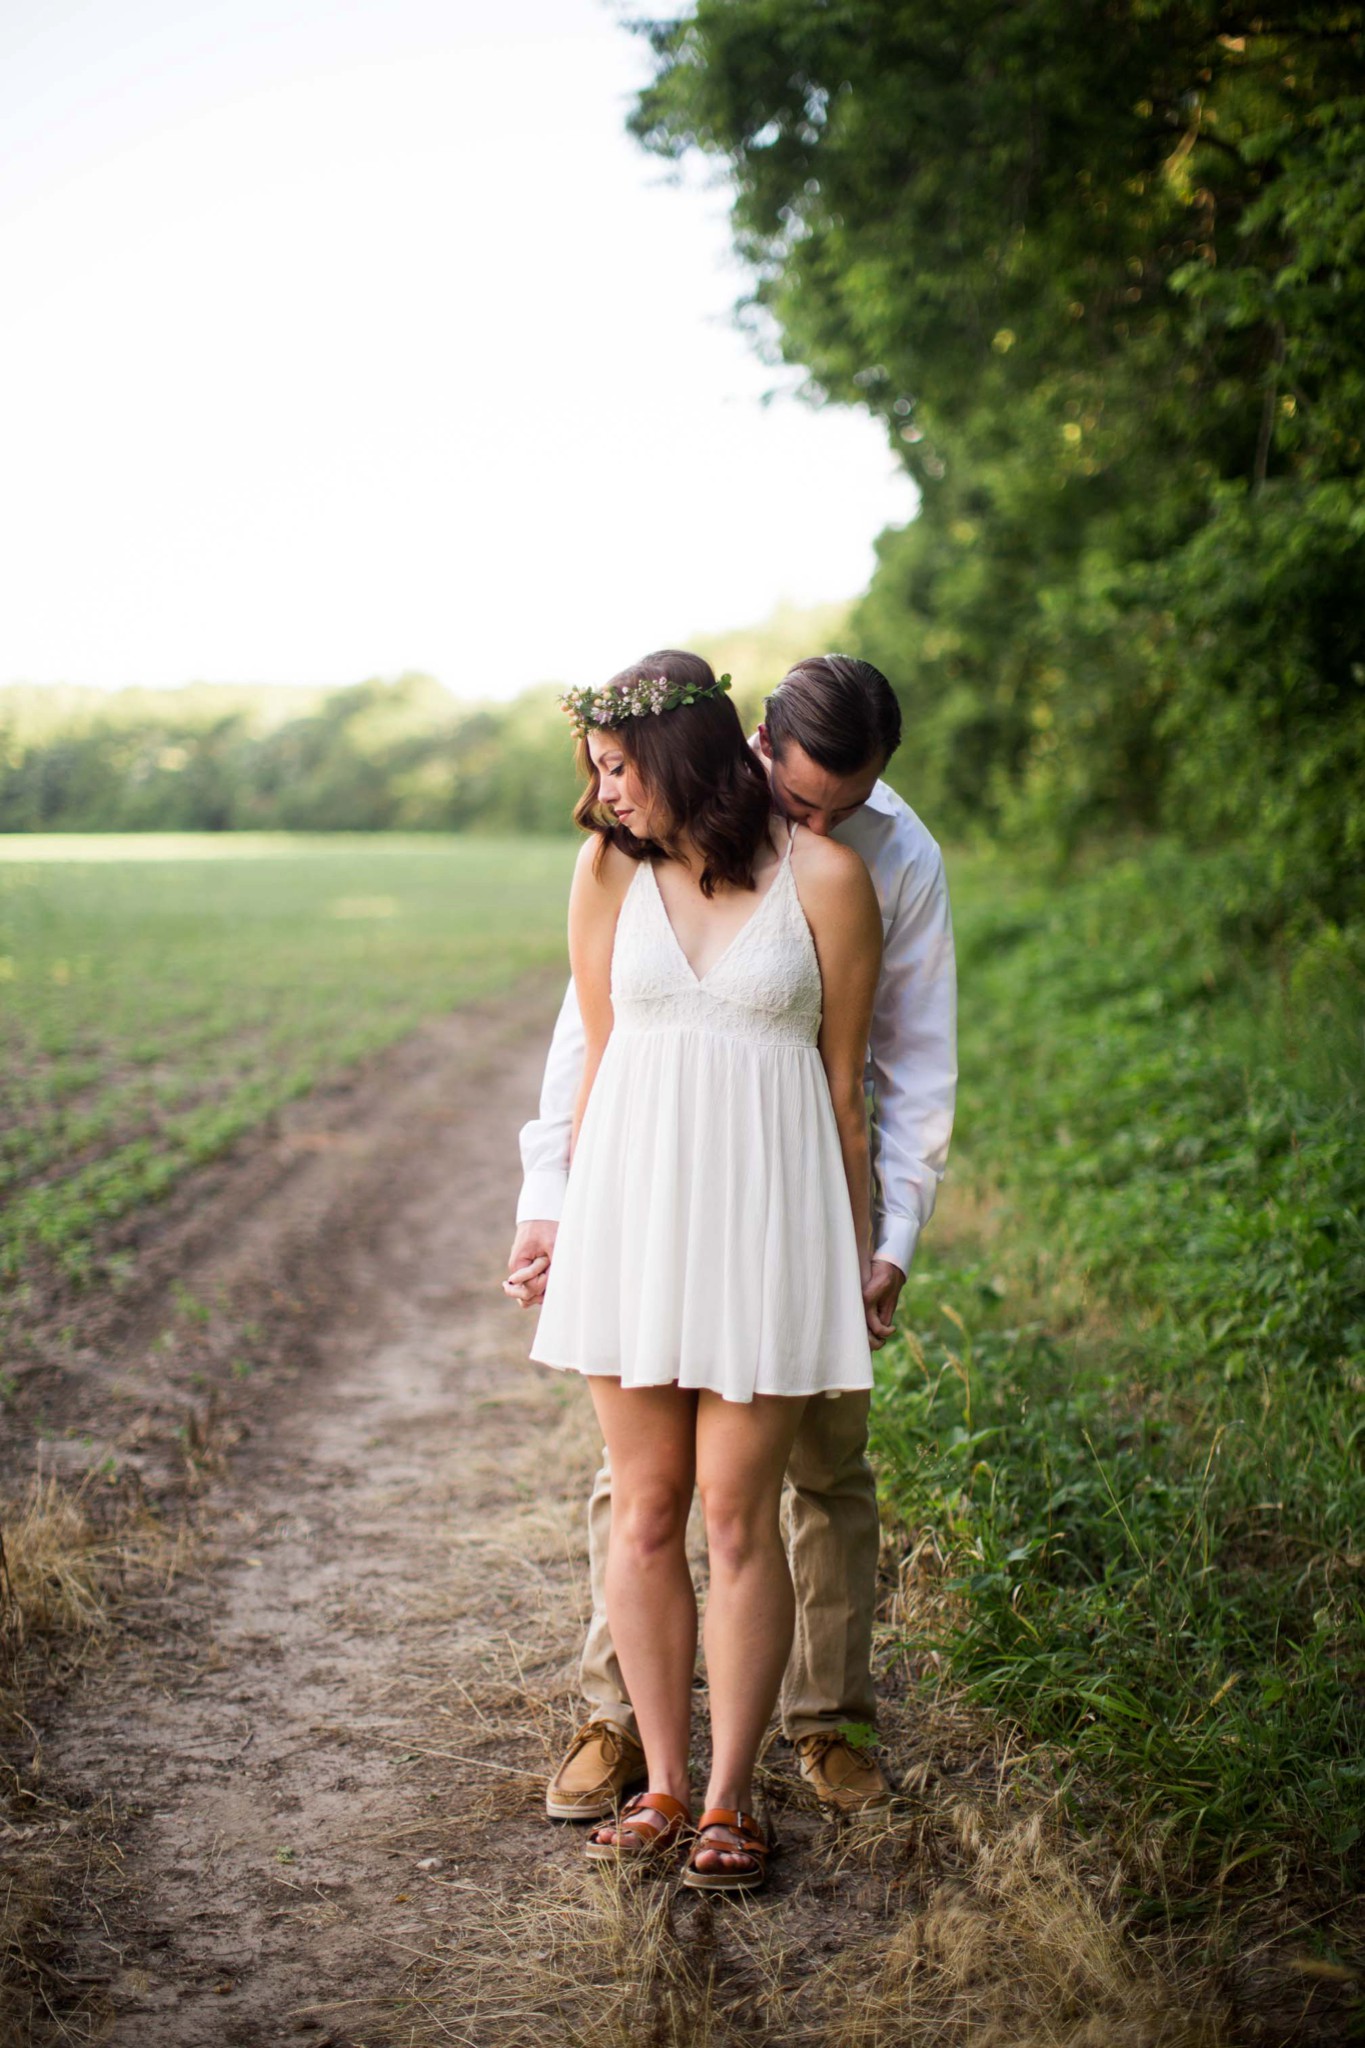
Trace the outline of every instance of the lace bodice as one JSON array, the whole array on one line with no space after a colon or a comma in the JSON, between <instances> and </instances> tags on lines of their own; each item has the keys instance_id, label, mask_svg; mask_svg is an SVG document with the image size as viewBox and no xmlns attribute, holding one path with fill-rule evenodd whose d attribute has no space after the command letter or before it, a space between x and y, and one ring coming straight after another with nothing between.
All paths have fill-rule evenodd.
<instances>
[{"instance_id":1,"label":"lace bodice","mask_svg":"<svg viewBox=\"0 0 1365 2048\"><path fill-rule=\"evenodd\" d=\"M761 1042L811 1046L817 1042L822 1012L822 985L813 940L795 888L788 845L777 874L752 914L704 976L698 977L687 959L669 921L652 864L641 862L627 890L618 919L611 974L615 1032L624 1034L669 1029L690 1029Z\"/></svg>"}]
</instances>

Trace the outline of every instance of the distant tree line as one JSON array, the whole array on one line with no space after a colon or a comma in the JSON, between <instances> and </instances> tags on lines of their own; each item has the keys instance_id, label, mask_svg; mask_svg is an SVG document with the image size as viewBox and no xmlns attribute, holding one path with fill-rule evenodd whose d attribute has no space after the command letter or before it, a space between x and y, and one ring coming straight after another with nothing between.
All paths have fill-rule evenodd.
<instances>
[{"instance_id":1,"label":"distant tree line","mask_svg":"<svg viewBox=\"0 0 1365 2048\"><path fill-rule=\"evenodd\" d=\"M1228 5L1226 0L700 0L683 15L647 26L656 68L632 122L646 146L673 157L699 147L730 166L736 240L757 278L748 313L762 342L808 370L813 397L861 405L882 420L923 496L918 519L883 536L874 580L853 621L859 648L898 681L907 709L906 778L937 827L1025 831L1067 848L1095 829L1170 827L1196 841L1237 839L1256 852L1264 914L1359 912L1365 838L1365 9L1341 4Z\"/></svg>"},{"instance_id":2,"label":"distant tree line","mask_svg":"<svg viewBox=\"0 0 1365 2048\"><path fill-rule=\"evenodd\" d=\"M90 689L0 688L0 831L465 830L569 832L578 788L571 731L552 685L527 690L508 703L464 703L427 676L409 675L335 690L201 685L166 691L132 689L107 695ZM688 642L735 677L735 701L742 716L756 723L764 695L798 657L838 646L847 635L850 606L833 603L805 610L784 604L759 625ZM623 649L621 665L644 650Z\"/></svg>"},{"instance_id":3,"label":"distant tree line","mask_svg":"<svg viewBox=\"0 0 1365 2048\"><path fill-rule=\"evenodd\" d=\"M213 690L136 693L131 704L114 697L32 730L0 691L0 831L245 830L566 830L576 789L569 733L552 691L529 692L509 705L462 706L430 678L410 676L322 693L307 709L288 716L288 700L254 692L255 701L222 709ZM32 715L31 692L22 706Z\"/></svg>"}]
</instances>

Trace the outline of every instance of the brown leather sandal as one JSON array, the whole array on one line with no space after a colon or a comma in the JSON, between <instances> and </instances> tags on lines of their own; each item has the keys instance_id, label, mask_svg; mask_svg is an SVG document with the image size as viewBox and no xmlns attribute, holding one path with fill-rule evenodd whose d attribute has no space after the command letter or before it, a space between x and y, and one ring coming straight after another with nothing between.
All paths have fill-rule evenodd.
<instances>
[{"instance_id":1,"label":"brown leather sandal","mask_svg":"<svg viewBox=\"0 0 1365 2048\"><path fill-rule=\"evenodd\" d=\"M754 1816L740 1809L706 1809L698 1823L696 1838L681 1880L685 1886L704 1890L744 1891L756 1890L765 1883L772 1846ZM706 1848L723 1853L742 1854L751 1859L751 1868L701 1870L697 1868L695 1859L699 1851ZM707 1830L723 1827L737 1839L706 1841Z\"/></svg>"},{"instance_id":2,"label":"brown leather sandal","mask_svg":"<svg viewBox=\"0 0 1365 2048\"><path fill-rule=\"evenodd\" d=\"M656 1861L678 1845L691 1817L687 1807L670 1795L645 1791L636 1795L624 1804L615 1818L602 1823L590 1833L583 1852L589 1862L631 1865ZM631 1848L620 1842L598 1840L599 1836L608 1832L622 1834L636 1845Z\"/></svg>"}]
</instances>

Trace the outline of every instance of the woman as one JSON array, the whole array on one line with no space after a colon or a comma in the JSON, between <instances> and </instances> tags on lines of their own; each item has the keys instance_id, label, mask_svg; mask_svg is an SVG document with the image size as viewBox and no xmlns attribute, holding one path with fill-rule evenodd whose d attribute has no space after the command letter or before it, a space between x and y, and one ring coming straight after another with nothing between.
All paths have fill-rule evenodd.
<instances>
[{"instance_id":1,"label":"woman","mask_svg":"<svg viewBox=\"0 0 1365 2048\"><path fill-rule=\"evenodd\" d=\"M532 1358L588 1376L613 1471L613 1520L607 1572L608 1613L648 1764L648 1788L588 1840L589 1859L618 1862L666 1853L690 1825L687 1737L698 1615L684 1544L694 1483L705 1509L711 1576L704 1631L713 1746L711 1780L683 1881L702 1889L752 1889L764 1881L769 1846L750 1810L752 1772L791 1646L794 1598L778 1521L783 1473L805 1399L870 1385L870 1349L861 1288L869 1260L869 1190L862 1070L880 958L880 917L868 873L850 849L774 819L767 782L720 683L699 656L671 652L620 674L602 691L568 693L587 785L575 816L591 836L577 863L569 910L570 957L587 1040L568 1191Z\"/></svg>"}]
</instances>

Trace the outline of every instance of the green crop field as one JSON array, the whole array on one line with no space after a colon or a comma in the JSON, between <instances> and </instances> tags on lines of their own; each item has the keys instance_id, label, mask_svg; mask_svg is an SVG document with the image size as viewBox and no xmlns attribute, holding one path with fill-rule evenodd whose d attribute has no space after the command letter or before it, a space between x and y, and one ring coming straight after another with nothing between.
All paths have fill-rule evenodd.
<instances>
[{"instance_id":1,"label":"green crop field","mask_svg":"<svg viewBox=\"0 0 1365 2048\"><path fill-rule=\"evenodd\" d=\"M0 1273L12 1280L35 1253L53 1259L74 1279L88 1274L101 1225L165 1191L186 1168L210 1158L273 1109L432 1016L562 957L572 842L548 839L209 834L12 836L0 840Z\"/></svg>"}]
</instances>

